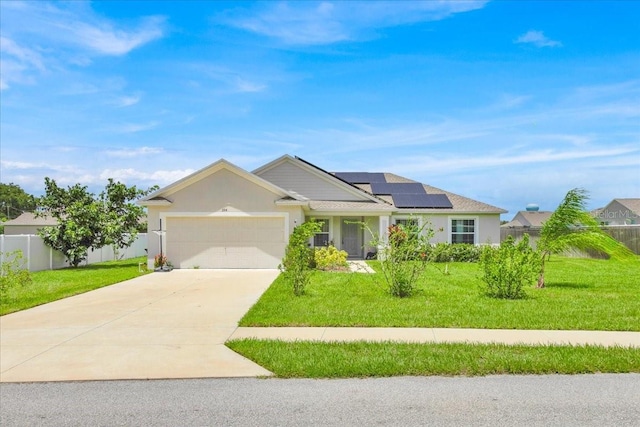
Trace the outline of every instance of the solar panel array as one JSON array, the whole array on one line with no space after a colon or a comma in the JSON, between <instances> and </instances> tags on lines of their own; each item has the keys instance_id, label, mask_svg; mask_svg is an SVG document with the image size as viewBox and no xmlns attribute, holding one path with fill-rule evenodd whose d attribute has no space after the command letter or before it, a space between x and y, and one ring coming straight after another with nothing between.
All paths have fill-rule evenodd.
<instances>
[{"instance_id":1,"label":"solar panel array","mask_svg":"<svg viewBox=\"0 0 640 427\"><path fill-rule=\"evenodd\" d=\"M372 193L377 196L391 196L394 204L398 208L423 208L446 209L454 208L448 197L444 194L427 194L424 187L421 183L412 182L408 183L387 183L384 173L350 172L338 172L334 175L343 180L352 184L370 184Z\"/></svg>"},{"instance_id":2,"label":"solar panel array","mask_svg":"<svg viewBox=\"0 0 640 427\"><path fill-rule=\"evenodd\" d=\"M356 172L336 172L335 175L339 178L352 184L361 184L382 183L386 183L386 179L384 173L378 173Z\"/></svg>"},{"instance_id":3,"label":"solar panel array","mask_svg":"<svg viewBox=\"0 0 640 427\"><path fill-rule=\"evenodd\" d=\"M394 204L397 208L452 208L453 205L445 194L393 194L392 197Z\"/></svg>"},{"instance_id":4,"label":"solar panel array","mask_svg":"<svg viewBox=\"0 0 640 427\"><path fill-rule=\"evenodd\" d=\"M419 183L388 183L372 183L371 187L373 194L378 195L410 194L426 194L426 192L423 185Z\"/></svg>"}]
</instances>

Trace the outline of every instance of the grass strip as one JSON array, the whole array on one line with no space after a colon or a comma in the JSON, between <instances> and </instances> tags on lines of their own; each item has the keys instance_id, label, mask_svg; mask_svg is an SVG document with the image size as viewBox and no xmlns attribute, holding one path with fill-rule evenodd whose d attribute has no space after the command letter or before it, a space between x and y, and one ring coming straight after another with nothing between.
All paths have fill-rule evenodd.
<instances>
[{"instance_id":1,"label":"grass strip","mask_svg":"<svg viewBox=\"0 0 640 427\"><path fill-rule=\"evenodd\" d=\"M382 343L372 342L329 343L306 341L289 342L274 340L243 339L226 342L228 347L272 372L279 378L351 378L405 376L480 376L502 374L567 374L640 372L640 349L635 348L590 346L531 346L519 345L446 343L428 344L386 342Z\"/></svg>"},{"instance_id":2,"label":"grass strip","mask_svg":"<svg viewBox=\"0 0 640 427\"><path fill-rule=\"evenodd\" d=\"M146 256L124 260L104 262L81 267L42 271L32 273L32 284L22 287L15 287L9 290L0 302L0 315L7 314L96 289L134 278L147 273L146 271L140 273L138 265L141 261L146 263Z\"/></svg>"},{"instance_id":3,"label":"grass strip","mask_svg":"<svg viewBox=\"0 0 640 427\"><path fill-rule=\"evenodd\" d=\"M396 298L388 294L381 274L314 272L306 295L296 297L287 283L280 276L241 321L240 326L307 326L432 327L483 328L494 329L597 330L640 331L640 261L623 263L610 260L601 260L552 257L547 266L547 288L537 290L532 284L526 291L526 298L519 300L504 300L487 297L482 291L483 283L478 265L473 263L448 263L448 274L443 274L444 264L432 265L419 283L420 291L410 298ZM379 270L379 263L373 262L372 266Z\"/></svg>"}]
</instances>

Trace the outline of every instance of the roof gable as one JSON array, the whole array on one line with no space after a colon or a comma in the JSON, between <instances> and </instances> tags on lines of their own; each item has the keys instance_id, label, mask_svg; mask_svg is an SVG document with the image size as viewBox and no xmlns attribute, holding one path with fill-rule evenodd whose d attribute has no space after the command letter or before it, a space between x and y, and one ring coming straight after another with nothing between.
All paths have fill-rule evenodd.
<instances>
[{"instance_id":1,"label":"roof gable","mask_svg":"<svg viewBox=\"0 0 640 427\"><path fill-rule=\"evenodd\" d=\"M142 205L167 205L171 203L169 197L173 194L198 182L221 170L226 170L235 174L265 189L282 197L289 197L298 200L304 200L299 196L284 190L276 185L238 167L224 159L222 159L214 163L155 192L141 199L138 203Z\"/></svg>"},{"instance_id":2,"label":"roof gable","mask_svg":"<svg viewBox=\"0 0 640 427\"><path fill-rule=\"evenodd\" d=\"M640 198L619 198L615 199L606 206L605 209L607 208L615 202L616 202L626 208L631 212L637 215L640 215Z\"/></svg>"},{"instance_id":3,"label":"roof gable","mask_svg":"<svg viewBox=\"0 0 640 427\"><path fill-rule=\"evenodd\" d=\"M503 225L503 227L541 227L551 216L553 212L547 211L519 211L512 220L508 223Z\"/></svg>"},{"instance_id":4,"label":"roof gable","mask_svg":"<svg viewBox=\"0 0 640 427\"><path fill-rule=\"evenodd\" d=\"M294 194L300 195L307 199L313 200L354 201L372 201L376 203L385 204L382 200L347 182L300 158L285 155L253 171L253 173Z\"/></svg>"}]
</instances>

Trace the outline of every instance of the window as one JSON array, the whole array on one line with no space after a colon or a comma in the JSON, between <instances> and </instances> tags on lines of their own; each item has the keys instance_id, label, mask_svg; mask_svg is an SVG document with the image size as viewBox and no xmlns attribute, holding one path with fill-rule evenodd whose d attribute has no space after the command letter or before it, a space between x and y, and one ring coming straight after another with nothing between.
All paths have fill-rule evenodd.
<instances>
[{"instance_id":1,"label":"window","mask_svg":"<svg viewBox=\"0 0 640 427\"><path fill-rule=\"evenodd\" d=\"M451 219L451 243L460 243L475 244L475 219Z\"/></svg>"},{"instance_id":2,"label":"window","mask_svg":"<svg viewBox=\"0 0 640 427\"><path fill-rule=\"evenodd\" d=\"M408 219L395 219L395 223L396 225L404 227L405 229L410 228L416 228L420 225L418 225L418 220L415 218L412 218Z\"/></svg>"},{"instance_id":3,"label":"window","mask_svg":"<svg viewBox=\"0 0 640 427\"><path fill-rule=\"evenodd\" d=\"M329 219L315 219L316 222L322 224L322 228L320 232L316 233L313 239L313 243L314 247L329 246Z\"/></svg>"}]
</instances>

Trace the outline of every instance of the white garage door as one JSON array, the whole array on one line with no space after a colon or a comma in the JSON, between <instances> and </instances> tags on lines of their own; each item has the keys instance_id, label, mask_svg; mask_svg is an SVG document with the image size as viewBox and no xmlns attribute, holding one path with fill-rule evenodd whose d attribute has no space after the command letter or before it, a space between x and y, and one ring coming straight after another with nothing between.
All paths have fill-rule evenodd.
<instances>
[{"instance_id":1,"label":"white garage door","mask_svg":"<svg viewBox=\"0 0 640 427\"><path fill-rule=\"evenodd\" d=\"M285 246L284 219L272 217L188 217L186 218L168 218L166 228L166 254L170 262L177 268L277 268L284 254Z\"/></svg>"}]
</instances>

